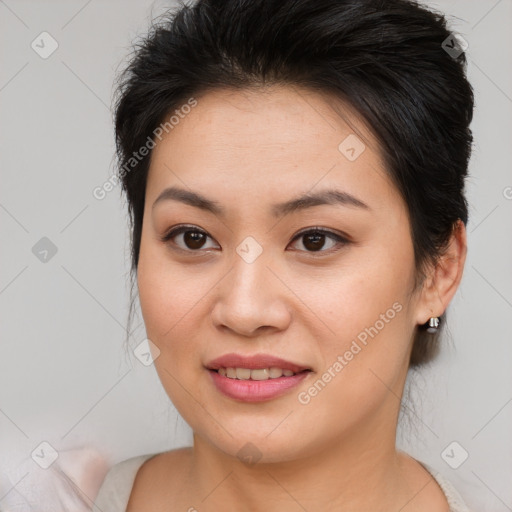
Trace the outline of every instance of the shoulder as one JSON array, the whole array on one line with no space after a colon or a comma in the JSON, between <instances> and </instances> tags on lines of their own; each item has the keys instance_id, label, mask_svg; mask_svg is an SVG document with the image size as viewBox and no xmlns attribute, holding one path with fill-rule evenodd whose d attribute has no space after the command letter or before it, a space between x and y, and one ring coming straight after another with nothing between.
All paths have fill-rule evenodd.
<instances>
[{"instance_id":1,"label":"shoulder","mask_svg":"<svg viewBox=\"0 0 512 512\"><path fill-rule=\"evenodd\" d=\"M471 512L461 496L449 480L448 480L432 467L424 462L418 461L432 476L442 490L450 507L450 512Z\"/></svg>"},{"instance_id":2,"label":"shoulder","mask_svg":"<svg viewBox=\"0 0 512 512\"><path fill-rule=\"evenodd\" d=\"M471 512L452 484L430 465L420 460L415 458L404 452L400 452L399 456L404 472L404 478L411 489L425 489L425 491L417 494L415 500L415 504L419 510L435 510L451 512Z\"/></svg>"},{"instance_id":3,"label":"shoulder","mask_svg":"<svg viewBox=\"0 0 512 512\"><path fill-rule=\"evenodd\" d=\"M139 470L145 463L153 458L158 457L161 453L151 453L132 457L117 463L109 469L100 487L94 503L94 505L104 512L124 512L126 508L135 479Z\"/></svg>"}]
</instances>

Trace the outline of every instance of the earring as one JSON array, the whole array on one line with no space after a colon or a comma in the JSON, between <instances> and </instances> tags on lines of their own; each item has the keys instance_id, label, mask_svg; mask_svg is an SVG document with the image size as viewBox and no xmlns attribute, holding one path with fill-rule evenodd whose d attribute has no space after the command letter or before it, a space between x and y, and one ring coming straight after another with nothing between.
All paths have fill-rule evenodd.
<instances>
[{"instance_id":1,"label":"earring","mask_svg":"<svg viewBox=\"0 0 512 512\"><path fill-rule=\"evenodd\" d=\"M438 317L431 317L428 322L427 325L427 330L430 334L434 334L437 333L440 323L440 318Z\"/></svg>"}]
</instances>

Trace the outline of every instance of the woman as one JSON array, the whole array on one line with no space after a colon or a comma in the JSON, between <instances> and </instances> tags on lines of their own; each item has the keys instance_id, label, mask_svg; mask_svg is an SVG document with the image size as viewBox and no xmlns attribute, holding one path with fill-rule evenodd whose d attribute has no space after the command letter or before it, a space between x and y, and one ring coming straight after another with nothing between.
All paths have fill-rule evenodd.
<instances>
[{"instance_id":1,"label":"woman","mask_svg":"<svg viewBox=\"0 0 512 512\"><path fill-rule=\"evenodd\" d=\"M152 356L163 387L194 433L193 447L131 458L111 468L95 501L101 511L307 510L440 512L468 510L458 492L429 466L396 449L395 440L401 398L408 370L434 357L447 308L460 283L465 262L467 209L463 186L471 150L472 89L465 76L465 56L442 16L407 0L202 0L160 22L137 50L120 83L115 122L120 173L132 222L132 264Z\"/></svg>"}]
</instances>

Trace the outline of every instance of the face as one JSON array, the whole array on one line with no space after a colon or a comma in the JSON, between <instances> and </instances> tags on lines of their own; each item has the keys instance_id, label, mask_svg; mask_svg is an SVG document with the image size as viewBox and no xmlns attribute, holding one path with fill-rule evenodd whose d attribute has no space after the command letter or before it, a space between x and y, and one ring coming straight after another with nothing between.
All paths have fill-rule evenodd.
<instances>
[{"instance_id":1,"label":"face","mask_svg":"<svg viewBox=\"0 0 512 512\"><path fill-rule=\"evenodd\" d=\"M343 439L366 431L368 441L393 433L414 330L423 311L414 290L414 255L406 206L384 170L376 141L349 107L339 104L338 114L332 108L333 102L313 92L278 85L264 90L215 91L196 98L197 103L165 134L153 150L147 185L138 270L139 295L148 337L158 349L155 365L162 383L171 400L198 437L220 452L234 456L250 441L264 461L292 460L326 450Z\"/></svg>"}]
</instances>

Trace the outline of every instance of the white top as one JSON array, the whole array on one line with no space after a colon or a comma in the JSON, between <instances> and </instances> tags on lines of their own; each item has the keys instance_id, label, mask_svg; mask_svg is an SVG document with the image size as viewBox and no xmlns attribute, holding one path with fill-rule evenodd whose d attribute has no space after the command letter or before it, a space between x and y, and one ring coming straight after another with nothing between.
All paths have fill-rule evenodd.
<instances>
[{"instance_id":1,"label":"white top","mask_svg":"<svg viewBox=\"0 0 512 512\"><path fill-rule=\"evenodd\" d=\"M125 512L137 472L144 462L159 453L143 455L130 458L114 465L108 472L100 488L94 504L98 508L93 508L94 511L100 510L103 512ZM450 512L471 512L459 494L455 489L450 482L434 469L422 462L417 461L430 473L440 486L445 495L450 507Z\"/></svg>"}]
</instances>

